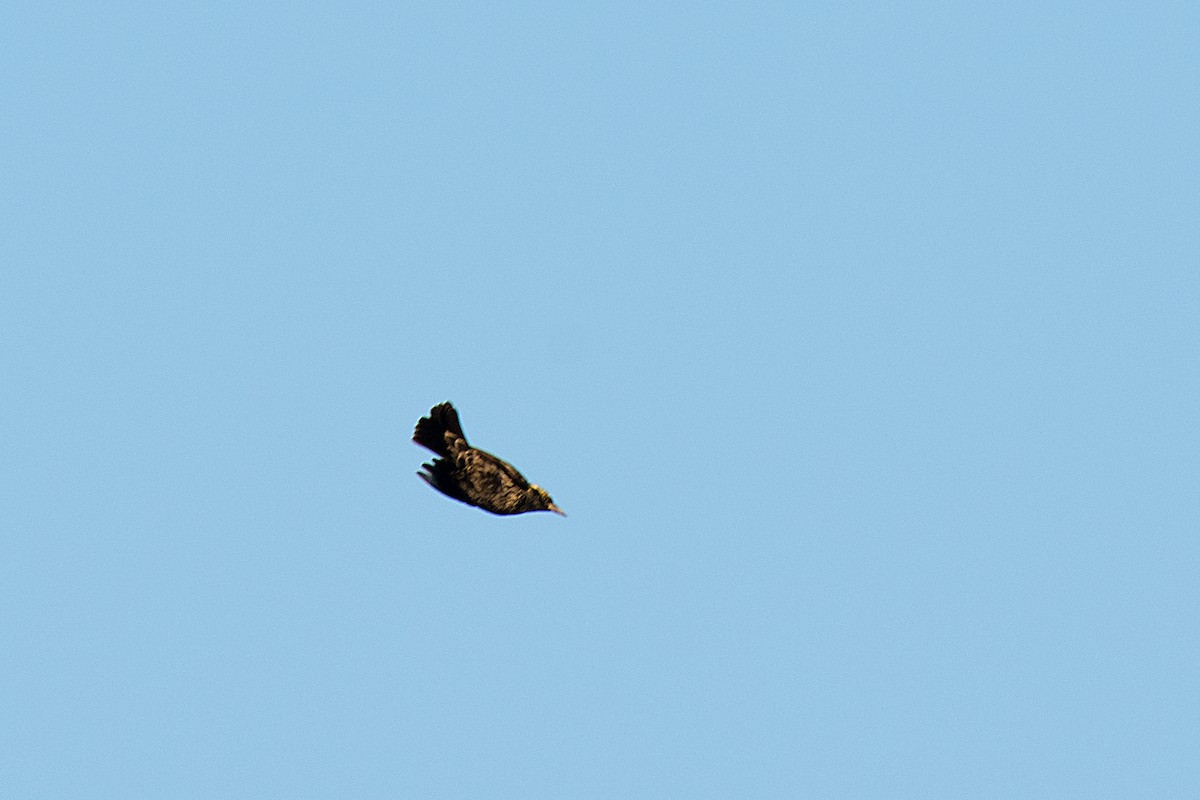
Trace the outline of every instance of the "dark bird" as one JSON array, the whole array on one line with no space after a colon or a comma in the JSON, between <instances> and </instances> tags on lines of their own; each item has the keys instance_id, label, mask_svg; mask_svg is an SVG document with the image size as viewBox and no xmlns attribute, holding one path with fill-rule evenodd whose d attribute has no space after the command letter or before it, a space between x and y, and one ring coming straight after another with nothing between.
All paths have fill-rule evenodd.
<instances>
[{"instance_id":1,"label":"dark bird","mask_svg":"<svg viewBox=\"0 0 1200 800\"><path fill-rule=\"evenodd\" d=\"M544 489L526 480L516 468L496 456L470 446L462 431L457 412L448 401L432 407L429 417L420 418L414 430L413 441L440 456L423 465L424 472L416 473L436 490L452 498L498 515L510 515L533 511L549 511L566 516Z\"/></svg>"}]
</instances>

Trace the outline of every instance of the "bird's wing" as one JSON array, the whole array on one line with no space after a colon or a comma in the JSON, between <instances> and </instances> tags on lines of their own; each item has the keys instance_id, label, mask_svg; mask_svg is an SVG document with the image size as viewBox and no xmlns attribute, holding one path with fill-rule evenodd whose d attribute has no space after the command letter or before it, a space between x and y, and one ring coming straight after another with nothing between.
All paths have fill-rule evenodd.
<instances>
[{"instance_id":1,"label":"bird's wing","mask_svg":"<svg viewBox=\"0 0 1200 800\"><path fill-rule=\"evenodd\" d=\"M462 482L468 485L481 497L493 496L526 489L530 484L512 465L489 453L477 449L459 445L452 448L457 474Z\"/></svg>"},{"instance_id":2,"label":"bird's wing","mask_svg":"<svg viewBox=\"0 0 1200 800\"><path fill-rule=\"evenodd\" d=\"M528 488L530 483L517 469L507 462L502 459L489 453L483 451L475 450L485 458L491 460L498 471L503 474L505 480L509 482L517 488L522 489Z\"/></svg>"}]
</instances>

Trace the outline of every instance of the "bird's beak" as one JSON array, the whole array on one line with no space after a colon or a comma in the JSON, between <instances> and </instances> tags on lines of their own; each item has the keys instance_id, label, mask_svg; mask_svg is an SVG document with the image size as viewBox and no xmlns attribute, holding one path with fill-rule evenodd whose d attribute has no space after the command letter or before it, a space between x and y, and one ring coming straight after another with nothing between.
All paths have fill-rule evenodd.
<instances>
[{"instance_id":1,"label":"bird's beak","mask_svg":"<svg viewBox=\"0 0 1200 800\"><path fill-rule=\"evenodd\" d=\"M547 510L549 510L564 517L568 516L555 504L552 502Z\"/></svg>"}]
</instances>

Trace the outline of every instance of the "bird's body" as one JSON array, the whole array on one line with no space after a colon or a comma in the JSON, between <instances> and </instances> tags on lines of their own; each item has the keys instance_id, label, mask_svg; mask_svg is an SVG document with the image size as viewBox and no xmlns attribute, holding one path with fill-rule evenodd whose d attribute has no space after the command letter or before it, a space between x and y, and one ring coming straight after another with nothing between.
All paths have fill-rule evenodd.
<instances>
[{"instance_id":1,"label":"bird's body","mask_svg":"<svg viewBox=\"0 0 1200 800\"><path fill-rule=\"evenodd\" d=\"M419 419L413 434L413 441L440 456L423 465L424 472L416 473L431 486L449 497L498 515L508 515L544 510L565 515L542 488L526 480L516 468L499 458L469 445L462 431L457 412L451 404L447 402L433 407L429 416Z\"/></svg>"}]
</instances>

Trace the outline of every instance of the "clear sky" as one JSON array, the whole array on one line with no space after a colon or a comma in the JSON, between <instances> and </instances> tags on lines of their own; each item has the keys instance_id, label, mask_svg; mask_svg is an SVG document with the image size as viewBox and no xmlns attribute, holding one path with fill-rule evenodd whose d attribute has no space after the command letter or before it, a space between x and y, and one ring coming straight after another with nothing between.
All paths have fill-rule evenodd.
<instances>
[{"instance_id":1,"label":"clear sky","mask_svg":"<svg viewBox=\"0 0 1200 800\"><path fill-rule=\"evenodd\" d=\"M1179 798L1200 796L1200 443L1196 401L1200 388L1200 14L1195 3L736 4L14 3L0 9L0 791L10 798ZM473 443L504 456L549 490L569 515L492 516L437 495L413 475L428 454L408 441L417 417L452 399Z\"/></svg>"}]
</instances>

